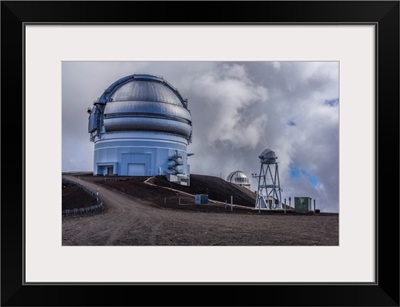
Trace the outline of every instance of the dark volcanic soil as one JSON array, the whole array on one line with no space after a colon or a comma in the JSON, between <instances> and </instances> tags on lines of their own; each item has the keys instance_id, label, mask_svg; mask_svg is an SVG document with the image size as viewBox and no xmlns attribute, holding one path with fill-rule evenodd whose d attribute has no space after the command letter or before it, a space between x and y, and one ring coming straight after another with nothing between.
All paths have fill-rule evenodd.
<instances>
[{"instance_id":1,"label":"dark volcanic soil","mask_svg":"<svg viewBox=\"0 0 400 307\"><path fill-rule=\"evenodd\" d=\"M265 211L259 212L253 209L252 191L243 191L219 178L196 175L191 175L191 187L177 186L160 177L155 178L143 177L97 177L89 175L69 176L69 178L78 181L93 191L100 189L99 196L103 199L105 210L101 213L63 217L63 245L182 245L203 246L220 245L243 246L268 245L325 245L334 246L339 244L339 216L335 214L300 215L292 213L284 214ZM217 199L223 203L211 203L207 205L194 205L194 196L151 185L151 183L179 189L189 193L205 193L208 187L209 199ZM235 206L233 210L224 203L232 193L234 197L234 203L242 206ZM147 178L150 184L143 183Z\"/></svg>"},{"instance_id":2,"label":"dark volcanic soil","mask_svg":"<svg viewBox=\"0 0 400 307\"><path fill-rule=\"evenodd\" d=\"M243 187L235 185L217 177L201 175L191 175L190 179L191 181L191 185L187 187L175 183L171 183L161 176L157 176L148 181L160 186L168 187L192 194L208 194L209 198L218 201L230 203L231 194L234 196L234 203L240 205L254 207L255 201L255 193Z\"/></svg>"},{"instance_id":3,"label":"dark volcanic soil","mask_svg":"<svg viewBox=\"0 0 400 307\"><path fill-rule=\"evenodd\" d=\"M62 210L69 209L73 209L77 208L88 207L96 204L96 199L88 193L78 186L67 181L63 180L62 183Z\"/></svg>"},{"instance_id":4,"label":"dark volcanic soil","mask_svg":"<svg viewBox=\"0 0 400 307\"><path fill-rule=\"evenodd\" d=\"M164 176L148 177L94 177L90 175L88 176L81 176L82 179L106 186L142 200L148 201L158 206L183 210L205 212L230 212L230 206L225 206L226 201L230 205L230 196L233 195L233 204L253 208L255 201L255 194L247 189L233 185L220 178L216 177L200 175L191 175L191 187L183 186L169 182ZM225 204L217 204L210 202L210 205L194 205L194 194L208 194L209 200L214 200L224 203ZM163 187L170 188L191 194L190 196L168 189L161 188ZM249 212L239 207L235 207L235 211L242 211ZM144 183L147 179L150 184L158 185L154 186Z\"/></svg>"}]
</instances>

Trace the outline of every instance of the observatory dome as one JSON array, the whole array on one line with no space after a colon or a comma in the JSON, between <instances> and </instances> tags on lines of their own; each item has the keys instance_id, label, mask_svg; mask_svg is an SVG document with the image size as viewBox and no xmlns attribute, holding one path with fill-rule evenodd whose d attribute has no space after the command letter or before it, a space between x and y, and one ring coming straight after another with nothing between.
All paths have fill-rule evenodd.
<instances>
[{"instance_id":1,"label":"observatory dome","mask_svg":"<svg viewBox=\"0 0 400 307\"><path fill-rule=\"evenodd\" d=\"M171 86L162 78L150 75L142 75L134 75L126 81L119 84L107 95L107 89L104 95L108 97L104 110L104 127L107 132L120 131L157 131L180 135L190 141L192 126L190 113L187 108L187 101L182 98L178 91Z\"/></svg>"},{"instance_id":2,"label":"observatory dome","mask_svg":"<svg viewBox=\"0 0 400 307\"><path fill-rule=\"evenodd\" d=\"M112 83L94 103L92 108L89 112L89 122L88 131L95 146L95 174L120 175L157 175L166 174L183 175L189 173L189 167L186 163L187 156L185 147L191 142L192 130L192 121L187 100L182 97L179 91L161 77L148 74L134 74L122 78ZM167 160L174 155L174 161Z\"/></svg>"},{"instance_id":3,"label":"observatory dome","mask_svg":"<svg viewBox=\"0 0 400 307\"><path fill-rule=\"evenodd\" d=\"M119 87L110 95L111 101L146 101L161 102L173 104L186 107L186 105L183 101L178 92L171 87L161 78L149 75L135 75L134 77Z\"/></svg>"},{"instance_id":4,"label":"observatory dome","mask_svg":"<svg viewBox=\"0 0 400 307\"><path fill-rule=\"evenodd\" d=\"M264 150L259 157L261 163L269 164L276 163L276 159L277 159L275 152L268 148Z\"/></svg>"},{"instance_id":5,"label":"observatory dome","mask_svg":"<svg viewBox=\"0 0 400 307\"><path fill-rule=\"evenodd\" d=\"M250 187L249 180L245 173L241 172L243 171L238 170L230 173L227 178L227 181L234 184L247 187L249 188Z\"/></svg>"}]
</instances>

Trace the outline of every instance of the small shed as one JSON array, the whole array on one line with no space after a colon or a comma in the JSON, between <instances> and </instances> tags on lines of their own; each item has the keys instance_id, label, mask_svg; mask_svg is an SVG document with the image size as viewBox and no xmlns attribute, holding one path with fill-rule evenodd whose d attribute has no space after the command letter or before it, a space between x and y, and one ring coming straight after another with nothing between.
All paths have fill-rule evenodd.
<instances>
[{"instance_id":1,"label":"small shed","mask_svg":"<svg viewBox=\"0 0 400 307\"><path fill-rule=\"evenodd\" d=\"M313 211L312 206L312 199L309 197L296 197L294 198L295 202L295 212L300 213L308 213Z\"/></svg>"},{"instance_id":2,"label":"small shed","mask_svg":"<svg viewBox=\"0 0 400 307\"><path fill-rule=\"evenodd\" d=\"M208 195L206 194L199 194L195 195L195 204L208 204Z\"/></svg>"}]
</instances>

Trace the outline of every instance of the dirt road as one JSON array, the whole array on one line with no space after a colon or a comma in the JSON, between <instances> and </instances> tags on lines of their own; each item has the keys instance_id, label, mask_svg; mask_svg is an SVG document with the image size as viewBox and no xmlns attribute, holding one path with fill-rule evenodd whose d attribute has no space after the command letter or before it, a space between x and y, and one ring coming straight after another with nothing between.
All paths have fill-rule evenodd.
<instances>
[{"instance_id":1,"label":"dirt road","mask_svg":"<svg viewBox=\"0 0 400 307\"><path fill-rule=\"evenodd\" d=\"M291 215L264 215L237 213L228 214L222 213L218 214L186 211L163 208L122 193L104 186L82 180L73 176L64 176L71 180L77 181L93 191L99 190L99 195L103 199L106 210L101 213L63 217L63 245L133 245L137 246L154 245L180 245L203 246L221 245L228 246L285 245L338 245L338 216L320 215L305 216Z\"/></svg>"}]
</instances>

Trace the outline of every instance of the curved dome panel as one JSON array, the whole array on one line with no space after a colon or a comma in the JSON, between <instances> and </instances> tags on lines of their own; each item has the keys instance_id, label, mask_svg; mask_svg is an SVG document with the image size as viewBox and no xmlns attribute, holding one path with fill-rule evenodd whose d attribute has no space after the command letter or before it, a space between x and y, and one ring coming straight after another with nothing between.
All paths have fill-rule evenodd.
<instances>
[{"instance_id":1,"label":"curved dome panel","mask_svg":"<svg viewBox=\"0 0 400 307\"><path fill-rule=\"evenodd\" d=\"M174 134L183 137L190 142L192 131L192 122L191 115L187 107L187 100L183 99L179 92L168 83L161 77L145 74L135 74L118 79L106 89L99 99L95 102L95 106L90 113L88 130L92 135L92 139L100 138L99 134L118 131L154 131L165 132L169 134Z\"/></svg>"},{"instance_id":2,"label":"curved dome panel","mask_svg":"<svg viewBox=\"0 0 400 307\"><path fill-rule=\"evenodd\" d=\"M104 112L105 118L119 117L136 116L163 117L180 121L185 122L189 124L191 121L191 115L187 109L173 104L165 103L160 102L156 103L148 101L121 101L114 103L108 103L105 108Z\"/></svg>"},{"instance_id":3,"label":"curved dome panel","mask_svg":"<svg viewBox=\"0 0 400 307\"><path fill-rule=\"evenodd\" d=\"M133 80L124 84L118 88L112 93L110 97L112 102L119 101L146 101L161 102L168 103L180 106L184 106L184 104L176 94L166 85L157 81L149 80L137 80L133 79Z\"/></svg>"},{"instance_id":4,"label":"curved dome panel","mask_svg":"<svg viewBox=\"0 0 400 307\"><path fill-rule=\"evenodd\" d=\"M180 136L187 137L191 134L191 128L189 125L173 120L169 120L161 118L135 117L123 117L121 118L116 118L104 119L104 124L107 132L124 131L152 131L163 132L180 135Z\"/></svg>"}]
</instances>

